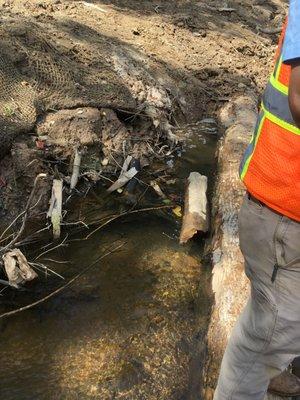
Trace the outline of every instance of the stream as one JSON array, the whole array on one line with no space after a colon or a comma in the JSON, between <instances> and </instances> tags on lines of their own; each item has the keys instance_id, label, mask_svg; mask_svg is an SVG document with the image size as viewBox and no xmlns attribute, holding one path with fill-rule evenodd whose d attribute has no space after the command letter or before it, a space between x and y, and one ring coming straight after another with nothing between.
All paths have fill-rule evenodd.
<instances>
[{"instance_id":1,"label":"stream","mask_svg":"<svg viewBox=\"0 0 300 400\"><path fill-rule=\"evenodd\" d=\"M0 373L0 400L96 399L107 400L117 399L138 400L200 400L201 361L205 347L205 336L209 319L210 301L210 268L202 259L204 240L199 237L185 246L179 246L178 239L181 221L170 211L160 211L153 213L140 213L118 220L96 233L88 240L83 240L82 231L76 234L68 247L61 247L44 257L50 267L69 279L96 259L114 244L122 242L124 246L98 263L70 287L48 301L32 309L0 321L1 354ZM183 194L185 180L191 171L197 171L209 177L211 192L216 164L215 155L217 138L198 124L186 128L189 132L189 139L182 154L174 161L173 173L177 178L173 191ZM1 291L1 313L35 301L64 283L58 277L44 276L21 292ZM75 203L79 210L91 209L97 218L99 192Z\"/></svg>"}]
</instances>

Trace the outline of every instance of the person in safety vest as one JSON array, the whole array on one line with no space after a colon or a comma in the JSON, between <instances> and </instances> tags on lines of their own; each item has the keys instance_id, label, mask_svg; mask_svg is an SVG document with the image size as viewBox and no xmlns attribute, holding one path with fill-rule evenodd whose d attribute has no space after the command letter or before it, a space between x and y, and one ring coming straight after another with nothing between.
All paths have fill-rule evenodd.
<instances>
[{"instance_id":1,"label":"person in safety vest","mask_svg":"<svg viewBox=\"0 0 300 400\"><path fill-rule=\"evenodd\" d=\"M251 293L250 298L233 331L223 359L217 388L213 400L263 400L269 386L269 391L282 396L293 396L300 395L300 379L288 369L294 359L300 356L300 0L291 0L288 19L284 25L276 57L274 68L264 93L254 134L241 163L240 176L246 187L247 191L239 216L240 230L240 245L245 261L245 271L251 283ZM295 364L299 364L299 358Z\"/></svg>"}]
</instances>

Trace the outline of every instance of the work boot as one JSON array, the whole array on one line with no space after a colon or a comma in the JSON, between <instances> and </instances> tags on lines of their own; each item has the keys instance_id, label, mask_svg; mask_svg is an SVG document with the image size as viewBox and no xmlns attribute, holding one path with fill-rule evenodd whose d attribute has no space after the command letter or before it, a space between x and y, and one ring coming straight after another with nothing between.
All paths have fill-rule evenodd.
<instances>
[{"instance_id":1,"label":"work boot","mask_svg":"<svg viewBox=\"0 0 300 400\"><path fill-rule=\"evenodd\" d=\"M286 370L277 377L272 379L269 386L268 391L270 393L283 397L287 397L300 396L300 379L296 376L294 375L290 372Z\"/></svg>"},{"instance_id":2,"label":"work boot","mask_svg":"<svg viewBox=\"0 0 300 400\"><path fill-rule=\"evenodd\" d=\"M299 379L300 377L300 357L296 357L298 358L295 358L292 364L292 373L298 377Z\"/></svg>"}]
</instances>

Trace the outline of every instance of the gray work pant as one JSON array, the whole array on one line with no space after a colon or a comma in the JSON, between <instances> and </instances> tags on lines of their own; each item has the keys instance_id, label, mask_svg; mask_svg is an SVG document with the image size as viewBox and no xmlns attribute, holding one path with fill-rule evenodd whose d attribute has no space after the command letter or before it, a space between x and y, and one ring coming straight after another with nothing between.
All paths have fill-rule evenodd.
<instances>
[{"instance_id":1,"label":"gray work pant","mask_svg":"<svg viewBox=\"0 0 300 400\"><path fill-rule=\"evenodd\" d=\"M264 399L270 379L280 374L292 361L296 357L300 355L300 223L276 213L252 199L247 195L244 200L240 213L239 221L240 237L240 246L245 259L245 271L251 283L251 296L245 308L237 322L230 339L223 359L217 389L213 400L260 400Z\"/></svg>"}]
</instances>

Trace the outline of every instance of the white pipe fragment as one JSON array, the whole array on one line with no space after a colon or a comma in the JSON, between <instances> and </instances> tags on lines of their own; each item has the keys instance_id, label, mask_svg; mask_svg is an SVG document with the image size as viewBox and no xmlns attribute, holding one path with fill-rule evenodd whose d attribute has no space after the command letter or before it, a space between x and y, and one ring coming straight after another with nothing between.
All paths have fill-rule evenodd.
<instances>
[{"instance_id":1,"label":"white pipe fragment","mask_svg":"<svg viewBox=\"0 0 300 400\"><path fill-rule=\"evenodd\" d=\"M107 191L110 193L119 189L125 185L127 183L136 175L137 175L138 171L135 167L130 168L127 172L123 172L115 183L109 187Z\"/></svg>"},{"instance_id":2,"label":"white pipe fragment","mask_svg":"<svg viewBox=\"0 0 300 400\"><path fill-rule=\"evenodd\" d=\"M133 167L128 170L129 167L133 157L132 156L128 156L125 160L120 173L119 177L116 182L115 182L106 190L110 193L117 190L121 188L131 180L138 172L138 170L134 167Z\"/></svg>"},{"instance_id":3,"label":"white pipe fragment","mask_svg":"<svg viewBox=\"0 0 300 400\"><path fill-rule=\"evenodd\" d=\"M185 198L185 206L182 227L180 237L180 242L181 244L185 243L189 240L198 232L207 232L209 228L208 215L207 186L207 177L202 175L197 172L192 172L188 178L186 191Z\"/></svg>"},{"instance_id":4,"label":"white pipe fragment","mask_svg":"<svg viewBox=\"0 0 300 400\"><path fill-rule=\"evenodd\" d=\"M58 239L60 236L61 231L62 209L62 199L63 181L58 179L54 179L53 182L52 190L52 194L50 202L50 206L47 215L48 218L51 218L51 221L53 229L53 235L54 239Z\"/></svg>"}]
</instances>

